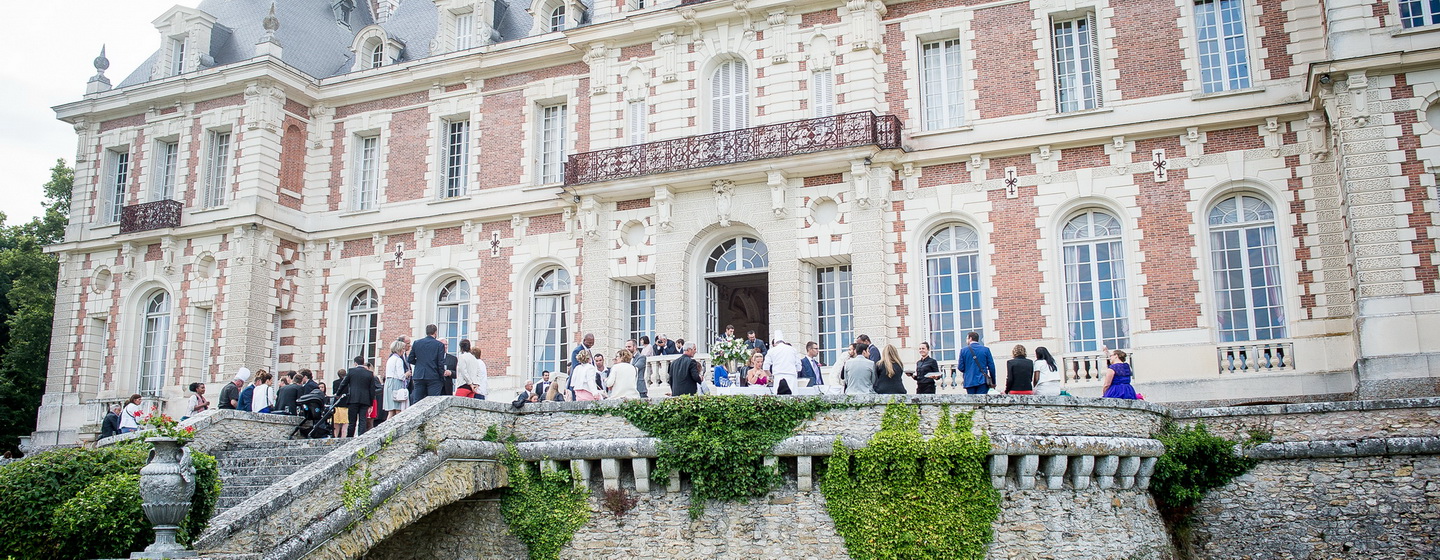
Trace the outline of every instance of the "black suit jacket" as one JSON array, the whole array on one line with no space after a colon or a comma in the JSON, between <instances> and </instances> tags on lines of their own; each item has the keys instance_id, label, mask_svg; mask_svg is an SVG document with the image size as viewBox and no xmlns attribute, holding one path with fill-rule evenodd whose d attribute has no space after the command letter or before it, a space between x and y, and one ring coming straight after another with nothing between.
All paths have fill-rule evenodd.
<instances>
[{"instance_id":1,"label":"black suit jacket","mask_svg":"<svg viewBox=\"0 0 1440 560\"><path fill-rule=\"evenodd\" d=\"M442 374L445 369L445 360L446 354L444 346L439 340L433 337L425 337L413 342L410 354L410 362L414 365L412 380L418 381L434 379L438 380L442 378Z\"/></svg>"},{"instance_id":2,"label":"black suit jacket","mask_svg":"<svg viewBox=\"0 0 1440 560\"><path fill-rule=\"evenodd\" d=\"M818 377L823 381L823 376L819 376L819 372L809 356L804 356L801 363L802 367L796 378L805 378L813 380L809 383L813 386L818 383L814 380Z\"/></svg>"},{"instance_id":3,"label":"black suit jacket","mask_svg":"<svg viewBox=\"0 0 1440 560\"><path fill-rule=\"evenodd\" d=\"M654 345L656 355L670 355L681 354L682 352L678 350L673 340L666 340L664 345L657 341Z\"/></svg>"},{"instance_id":4,"label":"black suit jacket","mask_svg":"<svg viewBox=\"0 0 1440 560\"><path fill-rule=\"evenodd\" d=\"M345 377L341 379L336 393L337 397L342 394L346 395L343 400L344 404L361 405L371 405L375 398L374 388L375 380L373 373L363 367L357 366L349 369Z\"/></svg>"},{"instance_id":5,"label":"black suit jacket","mask_svg":"<svg viewBox=\"0 0 1440 560\"><path fill-rule=\"evenodd\" d=\"M102 423L100 438L110 437L118 434L120 429L120 417L113 412L107 412Z\"/></svg>"},{"instance_id":6,"label":"black suit jacket","mask_svg":"<svg viewBox=\"0 0 1440 560\"><path fill-rule=\"evenodd\" d=\"M275 404L271 406L273 411L285 414L294 414L296 409L296 400L302 393L302 385L292 383L282 387L278 390Z\"/></svg>"},{"instance_id":7,"label":"black suit jacket","mask_svg":"<svg viewBox=\"0 0 1440 560\"><path fill-rule=\"evenodd\" d=\"M673 396L697 394L699 385L703 379L700 370L700 363L687 356L682 355L670 363L669 372Z\"/></svg>"}]
</instances>

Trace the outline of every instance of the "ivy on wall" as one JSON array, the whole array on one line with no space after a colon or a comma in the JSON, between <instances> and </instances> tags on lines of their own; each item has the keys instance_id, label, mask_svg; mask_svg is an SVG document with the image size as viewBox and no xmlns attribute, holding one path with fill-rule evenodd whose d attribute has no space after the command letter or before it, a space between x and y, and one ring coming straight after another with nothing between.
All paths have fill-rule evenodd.
<instances>
[{"instance_id":1,"label":"ivy on wall","mask_svg":"<svg viewBox=\"0 0 1440 560\"><path fill-rule=\"evenodd\" d=\"M509 486L505 490L501 500L501 511L513 535L528 548L529 558L533 560L552 560L558 558L560 550L571 541L575 532L589 520L588 488L577 487L569 471L554 471L542 470L538 473L521 460L513 443L507 443L507 453L502 463L506 466Z\"/></svg>"},{"instance_id":2,"label":"ivy on wall","mask_svg":"<svg viewBox=\"0 0 1440 560\"><path fill-rule=\"evenodd\" d=\"M827 510L853 559L984 559L993 536L992 524L999 514L1000 495L991 485L983 464L990 449L988 436L972 434L972 414L951 415L949 407L944 407L933 437L926 441L919 432L919 408L896 401L887 405L880 430L865 447L851 452L838 441L821 482Z\"/></svg>"},{"instance_id":3,"label":"ivy on wall","mask_svg":"<svg viewBox=\"0 0 1440 560\"><path fill-rule=\"evenodd\" d=\"M1157 461L1151 478L1150 491L1165 522L1180 558L1192 558L1198 555L1192 548L1191 520L1194 510L1208 491L1223 486L1253 468L1257 462L1236 452L1236 442L1210 433L1203 422L1184 428L1169 421L1153 436L1164 444L1166 451ZM1269 441L1270 433L1260 430L1250 432L1250 441L1256 443Z\"/></svg>"},{"instance_id":4,"label":"ivy on wall","mask_svg":"<svg viewBox=\"0 0 1440 560\"><path fill-rule=\"evenodd\" d=\"M778 467L764 465L764 458L776 444L793 434L800 424L818 413L838 406L823 400L745 396L695 396L691 395L654 402L633 399L617 407L589 409L596 414L618 414L635 426L660 440L656 467L651 478L661 485L676 471L690 475L692 484L690 514L693 519L701 515L708 500L740 501L765 495L784 481Z\"/></svg>"}]
</instances>

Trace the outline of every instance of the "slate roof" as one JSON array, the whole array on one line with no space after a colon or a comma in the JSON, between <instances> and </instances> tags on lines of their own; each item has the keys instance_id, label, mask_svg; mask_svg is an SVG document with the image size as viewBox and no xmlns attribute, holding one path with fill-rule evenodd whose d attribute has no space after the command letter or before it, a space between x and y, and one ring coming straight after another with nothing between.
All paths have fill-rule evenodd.
<instances>
[{"instance_id":1,"label":"slate roof","mask_svg":"<svg viewBox=\"0 0 1440 560\"><path fill-rule=\"evenodd\" d=\"M350 48L357 33L375 22L368 0L358 0L345 25L337 22L331 8L332 0L282 0L275 3L280 27L275 36L284 49L282 58L288 64L315 78L325 78L350 72L355 58ZM209 55L217 66L248 60L254 56L254 48L264 33L262 22L271 7L272 0L203 0L197 9L217 18ZM394 14L382 25L389 38L401 41L405 45L398 62L408 62L430 56L430 44L437 36L438 12L432 0L402 0ZM495 0L500 42L527 36L533 23L525 0ZM158 50L116 86L124 87L149 81L153 67L162 57ZM584 5L591 6L593 0L585 0Z\"/></svg>"}]
</instances>

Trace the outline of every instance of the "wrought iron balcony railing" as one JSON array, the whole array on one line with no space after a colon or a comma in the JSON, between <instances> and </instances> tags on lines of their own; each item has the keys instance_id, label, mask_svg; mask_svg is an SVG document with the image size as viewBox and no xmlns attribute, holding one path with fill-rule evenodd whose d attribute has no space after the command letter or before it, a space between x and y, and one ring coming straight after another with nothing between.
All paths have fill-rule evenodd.
<instances>
[{"instance_id":1,"label":"wrought iron balcony railing","mask_svg":"<svg viewBox=\"0 0 1440 560\"><path fill-rule=\"evenodd\" d=\"M901 148L901 123L898 117L867 112L855 112L843 114L647 143L571 155L566 165L565 184L574 185L719 165L869 145L890 149Z\"/></svg>"},{"instance_id":2,"label":"wrought iron balcony railing","mask_svg":"<svg viewBox=\"0 0 1440 560\"><path fill-rule=\"evenodd\" d=\"M163 228L179 227L180 223L183 203L173 200L161 200L122 207L120 226L120 233L129 233Z\"/></svg>"}]
</instances>

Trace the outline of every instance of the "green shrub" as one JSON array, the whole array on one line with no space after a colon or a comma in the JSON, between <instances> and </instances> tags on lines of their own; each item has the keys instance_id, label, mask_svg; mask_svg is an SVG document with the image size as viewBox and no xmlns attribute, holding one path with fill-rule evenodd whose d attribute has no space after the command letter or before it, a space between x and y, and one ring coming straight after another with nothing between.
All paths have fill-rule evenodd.
<instances>
[{"instance_id":1,"label":"green shrub","mask_svg":"<svg viewBox=\"0 0 1440 560\"><path fill-rule=\"evenodd\" d=\"M75 448L58 449L38 454L0 467L0 519L5 520L6 528L0 532L0 555L12 555L19 559L51 558L55 545L51 529L53 512L67 500L77 495L96 479L115 472L138 472L148 458L149 445L141 443L127 443L94 450Z\"/></svg>"},{"instance_id":2,"label":"green shrub","mask_svg":"<svg viewBox=\"0 0 1440 560\"><path fill-rule=\"evenodd\" d=\"M763 459L774 446L794 433L801 423L834 406L824 400L744 396L685 396L657 402L631 400L617 407L594 409L596 413L612 413L622 416L633 425L660 440L656 469L652 473L652 479L664 485L672 472L678 471L690 474L692 487L691 517L700 517L707 500L741 501L765 495L783 480L777 468L764 466Z\"/></svg>"},{"instance_id":3,"label":"green shrub","mask_svg":"<svg viewBox=\"0 0 1440 560\"><path fill-rule=\"evenodd\" d=\"M1220 487L1246 472L1256 464L1254 460L1235 454L1235 442L1222 437L1210 434L1203 423L1197 423L1187 428L1168 422L1155 437L1165 445L1167 451L1157 460L1149 489L1162 511L1185 511L1197 505L1209 490Z\"/></svg>"},{"instance_id":4,"label":"green shrub","mask_svg":"<svg viewBox=\"0 0 1440 560\"><path fill-rule=\"evenodd\" d=\"M513 444L507 444L508 452L503 462L506 466L509 485L504 491L501 502L502 513L512 534L528 548L529 558L533 560L552 560L558 558L560 552L572 539L575 531L589 521L588 489L577 487L569 471L544 471L537 473L521 460Z\"/></svg>"},{"instance_id":5,"label":"green shrub","mask_svg":"<svg viewBox=\"0 0 1440 560\"><path fill-rule=\"evenodd\" d=\"M154 532L144 516L139 493L139 473L115 473L97 479L75 496L65 502L54 511L53 526L59 556L67 558L125 558L132 551L140 550L153 541Z\"/></svg>"},{"instance_id":6,"label":"green shrub","mask_svg":"<svg viewBox=\"0 0 1440 560\"><path fill-rule=\"evenodd\" d=\"M952 416L945 406L933 437L926 441L919 432L919 408L892 401L886 408L881 429L864 448L850 452L838 439L821 482L827 510L853 559L984 559L993 536L992 524L999 514L1000 495L991 485L983 464L990 449L988 437L973 435L971 414Z\"/></svg>"},{"instance_id":7,"label":"green shrub","mask_svg":"<svg viewBox=\"0 0 1440 560\"><path fill-rule=\"evenodd\" d=\"M150 445L142 442L129 442L97 449L66 448L49 451L0 467L0 519L7 519L5 531L0 531L0 555L13 556L18 559L89 558L118 555L94 551L121 550L141 541L141 548L153 538L149 524L139 507L138 474L148 459ZM214 457L204 453L192 452L192 460L197 470L196 489L190 514L181 526L180 540L188 544L203 531L214 510L220 491L218 464ZM117 493L123 488L133 489L133 513ZM137 482L133 487L125 486L120 478L111 475L135 475ZM105 519L101 525L86 520ZM85 534L83 539L66 535Z\"/></svg>"}]
</instances>

